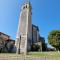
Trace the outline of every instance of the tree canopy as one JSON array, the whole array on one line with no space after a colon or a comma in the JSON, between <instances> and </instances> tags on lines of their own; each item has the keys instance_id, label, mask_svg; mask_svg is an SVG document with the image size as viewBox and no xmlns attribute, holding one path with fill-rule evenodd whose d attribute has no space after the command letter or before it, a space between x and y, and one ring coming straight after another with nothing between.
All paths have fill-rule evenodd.
<instances>
[{"instance_id":1,"label":"tree canopy","mask_svg":"<svg viewBox=\"0 0 60 60\"><path fill-rule=\"evenodd\" d=\"M48 40L49 44L50 44L57 49L60 50L60 30L54 30L50 32L48 36Z\"/></svg>"}]
</instances>

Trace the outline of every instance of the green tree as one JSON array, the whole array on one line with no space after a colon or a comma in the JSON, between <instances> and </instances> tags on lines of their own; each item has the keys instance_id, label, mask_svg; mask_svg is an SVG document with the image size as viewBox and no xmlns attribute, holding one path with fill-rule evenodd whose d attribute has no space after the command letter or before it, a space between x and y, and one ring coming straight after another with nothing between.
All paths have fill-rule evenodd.
<instances>
[{"instance_id":1,"label":"green tree","mask_svg":"<svg viewBox=\"0 0 60 60\"><path fill-rule=\"evenodd\" d=\"M52 44L50 45L56 48L56 50L60 50L60 30L54 30L50 32L48 36L48 40L49 44Z\"/></svg>"}]
</instances>

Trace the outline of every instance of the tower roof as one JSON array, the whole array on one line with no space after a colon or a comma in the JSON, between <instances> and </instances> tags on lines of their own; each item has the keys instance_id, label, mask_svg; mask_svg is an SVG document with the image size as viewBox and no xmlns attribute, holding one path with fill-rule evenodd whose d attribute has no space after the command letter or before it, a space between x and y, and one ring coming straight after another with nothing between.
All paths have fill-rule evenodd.
<instances>
[{"instance_id":1,"label":"tower roof","mask_svg":"<svg viewBox=\"0 0 60 60\"><path fill-rule=\"evenodd\" d=\"M23 4L30 4L30 0L23 0Z\"/></svg>"},{"instance_id":2,"label":"tower roof","mask_svg":"<svg viewBox=\"0 0 60 60\"><path fill-rule=\"evenodd\" d=\"M31 1L28 0L24 0L24 3L29 3Z\"/></svg>"}]
</instances>

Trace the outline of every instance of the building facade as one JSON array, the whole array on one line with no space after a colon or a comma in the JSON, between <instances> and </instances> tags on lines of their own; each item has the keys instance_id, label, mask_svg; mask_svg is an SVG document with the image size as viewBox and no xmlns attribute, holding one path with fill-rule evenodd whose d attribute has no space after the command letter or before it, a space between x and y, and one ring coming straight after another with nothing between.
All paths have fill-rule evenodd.
<instances>
[{"instance_id":1,"label":"building facade","mask_svg":"<svg viewBox=\"0 0 60 60\"><path fill-rule=\"evenodd\" d=\"M34 25L32 25L32 43L37 43L39 39L39 30L38 26Z\"/></svg>"},{"instance_id":2,"label":"building facade","mask_svg":"<svg viewBox=\"0 0 60 60\"><path fill-rule=\"evenodd\" d=\"M12 52L12 50L15 44L15 40L11 39L10 36L4 33L0 32L0 52Z\"/></svg>"},{"instance_id":3,"label":"building facade","mask_svg":"<svg viewBox=\"0 0 60 60\"><path fill-rule=\"evenodd\" d=\"M19 21L18 29L16 39L15 45L16 47L16 53L24 53L25 54L29 51L31 51L31 46L34 44L38 44L39 40L40 40L39 35L40 37L39 33L39 29L38 26L34 25L32 25L31 15L32 17L31 13L32 15L32 8L30 2L26 0L27 1L23 3L21 7L21 9ZM43 46L42 45L42 43L44 41L40 41L40 46ZM41 51L42 49L42 47L41 47Z\"/></svg>"},{"instance_id":4,"label":"building facade","mask_svg":"<svg viewBox=\"0 0 60 60\"><path fill-rule=\"evenodd\" d=\"M22 4L21 9L19 22L17 34L16 41L15 46L16 44L17 51L15 52L20 53L26 53L26 52L31 50L31 46L32 42L31 43L32 37L32 28L31 15L31 6L30 2L26 1L26 2Z\"/></svg>"}]
</instances>

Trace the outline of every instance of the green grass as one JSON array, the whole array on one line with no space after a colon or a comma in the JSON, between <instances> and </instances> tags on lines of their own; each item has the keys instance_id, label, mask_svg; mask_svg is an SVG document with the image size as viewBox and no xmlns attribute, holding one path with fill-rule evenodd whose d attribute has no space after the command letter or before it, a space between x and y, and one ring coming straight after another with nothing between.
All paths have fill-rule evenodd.
<instances>
[{"instance_id":1,"label":"green grass","mask_svg":"<svg viewBox=\"0 0 60 60\"><path fill-rule=\"evenodd\" d=\"M54 57L60 57L60 52L29 52L27 56L46 56L49 57L47 56ZM20 56L22 54L10 53L0 53L0 57L1 55L14 56Z\"/></svg>"},{"instance_id":2,"label":"green grass","mask_svg":"<svg viewBox=\"0 0 60 60\"><path fill-rule=\"evenodd\" d=\"M60 60L60 52L29 52L29 55L23 55L14 53L10 54L12 53L0 53L0 60L6 60L4 59L9 60L18 60L16 59L21 60Z\"/></svg>"},{"instance_id":3,"label":"green grass","mask_svg":"<svg viewBox=\"0 0 60 60\"><path fill-rule=\"evenodd\" d=\"M56 57L60 57L60 52L30 52L29 55L34 56L49 56Z\"/></svg>"}]
</instances>

